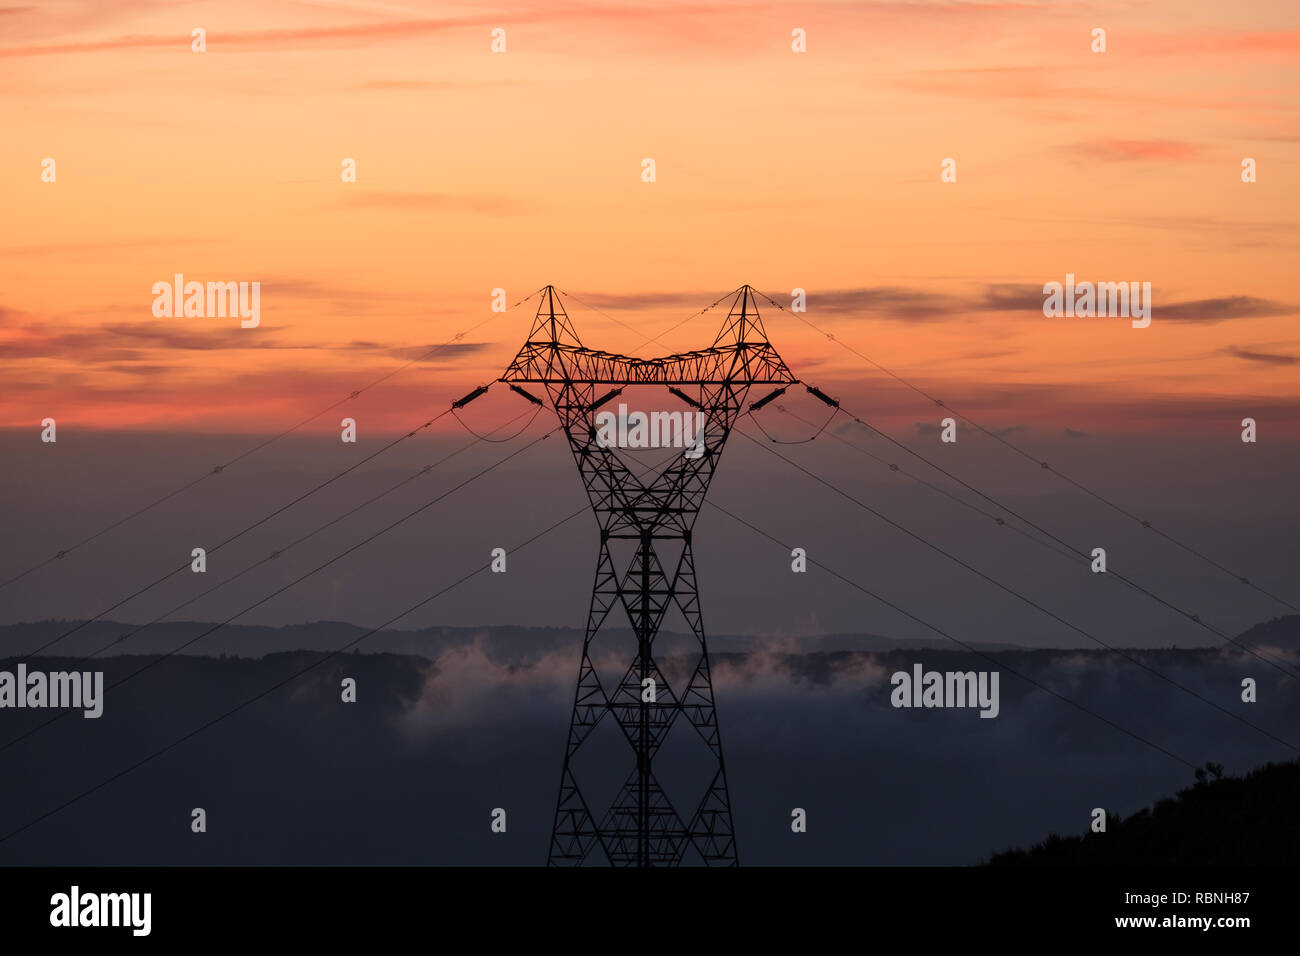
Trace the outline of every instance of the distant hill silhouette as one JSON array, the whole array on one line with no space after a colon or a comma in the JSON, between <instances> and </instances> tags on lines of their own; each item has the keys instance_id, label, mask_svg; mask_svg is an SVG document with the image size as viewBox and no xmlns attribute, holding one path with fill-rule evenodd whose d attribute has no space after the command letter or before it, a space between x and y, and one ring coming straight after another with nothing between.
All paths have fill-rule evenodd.
<instances>
[{"instance_id":1,"label":"distant hill silhouette","mask_svg":"<svg viewBox=\"0 0 1300 956\"><path fill-rule=\"evenodd\" d=\"M1241 643L1254 648L1262 646L1300 652L1300 615L1287 615L1254 625L1236 639Z\"/></svg>"},{"instance_id":2,"label":"distant hill silhouette","mask_svg":"<svg viewBox=\"0 0 1300 956\"><path fill-rule=\"evenodd\" d=\"M88 795L0 844L0 865L536 866L546 860L581 639L573 630L449 628L379 634L346 653L325 655L366 632L349 624L239 629L161 658L206 627L184 623L140 633L95 659L92 669L104 671L105 707L99 720L39 709L0 709L0 834L35 820L79 794ZM1237 774L1292 755L1109 650L999 650L1001 714L982 720L970 709L895 709L889 675L916 665L945 672L991 668L988 659L956 649L796 652L801 642L749 641L753 652L711 652L710 665L719 684L728 772L745 783L737 815L747 866L964 866L986 858L992 848L1027 847L1047 834L1084 831L1091 807L1109 802L1127 813L1192 782L1186 769L1039 689L1052 688L1162 744L1223 760ZM1201 795L1180 798L1166 847L1144 848L1140 815L1109 827L1105 848L1136 846L1136 862L1160 862L1160 852L1204 863L1237 855L1248 862L1300 859L1291 821L1298 795L1293 765L1291 786L1195 810ZM1258 677L1259 702L1235 705L1269 728L1300 726L1300 684L1237 650L1141 650L1140 658L1204 696L1233 701L1245 673ZM106 646L122 626L95 622L26 665L34 671L89 669L64 646L87 634ZM58 636L69 625L50 622L26 631L0 629L0 670L15 670L15 652ZM696 662L669 642L657 662L672 687L683 687ZM662 752L657 772L693 782L695 749ZM594 742L591 766L626 759L626 743L613 727ZM200 805L220 824L221 839L195 840L188 812ZM781 820L810 803L822 823L797 836ZM488 830L488 810L509 807L510 839ZM1252 789L1253 777L1207 785L1211 796ZM87 789L157 753L108 787ZM342 700L342 681L356 680L356 703ZM618 656L608 669L617 683L627 662Z\"/></svg>"},{"instance_id":3,"label":"distant hill silhouette","mask_svg":"<svg viewBox=\"0 0 1300 956\"><path fill-rule=\"evenodd\" d=\"M1300 821L1295 810L1300 804L1300 761L1266 764L1241 777L1218 778L1199 770L1197 784L1123 819L1108 811L1106 832L1064 837L1052 834L1028 850L1014 849L992 855L985 866L1294 866L1300 858Z\"/></svg>"},{"instance_id":4,"label":"distant hill silhouette","mask_svg":"<svg viewBox=\"0 0 1300 956\"><path fill-rule=\"evenodd\" d=\"M279 627L231 623L215 629L212 623L197 621L161 621L147 626L107 620L44 620L0 625L0 656L19 658L49 644L57 644L50 652L62 656L167 653L185 644L184 653L210 656L231 655L254 658L299 650L332 650L365 634L370 629L342 621L320 621ZM480 642L494 658L528 661L555 650L578 655L583 637L582 628L502 625L487 624L475 627L435 626L412 630L386 629L365 639L362 652L416 655L433 660L447 650ZM789 654L962 652L946 639L902 639L870 633L836 633L802 636L710 634L709 651L719 654L763 651ZM1235 639L1248 648L1274 649L1285 655L1300 654L1300 614L1260 622ZM1073 649L1036 647L1031 634L1023 640L994 643L966 641L968 647L987 653L1032 653L1042 655L1073 653ZM696 646L692 635L666 630L659 631L655 651L664 654L689 651ZM1230 643L1142 649L1144 653L1242 653L1241 648ZM634 640L630 628L608 627L603 632L611 639ZM1088 645L1080 650L1093 653L1096 649Z\"/></svg>"},{"instance_id":5,"label":"distant hill silhouette","mask_svg":"<svg viewBox=\"0 0 1300 956\"><path fill-rule=\"evenodd\" d=\"M341 621L321 621L278 627L229 623L214 631L214 624L197 621L163 621L146 626L114 621L48 620L0 625L0 655L18 657L58 639L54 653L60 656L89 655L107 647L105 654L161 654L194 640L184 653L199 655L255 657L299 650L331 650L366 634L369 629ZM508 625L485 625L476 627L435 626L414 630L386 629L365 639L363 651L416 655L434 659L447 650L481 641L493 656L505 659L532 660L544 653L560 649L578 659L584 632L576 627L531 627ZM917 651L932 649L951 650L951 643L942 639L926 640L899 639L867 633L841 633L795 637L773 637L721 634L708 636L710 650L715 653L744 653L760 650L780 650L790 653ZM662 629L655 644L658 652L688 651L697 645L692 635ZM988 652L1027 649L1011 643L987 644L972 642L971 646ZM602 632L611 639L635 640L629 628L609 627Z\"/></svg>"}]
</instances>

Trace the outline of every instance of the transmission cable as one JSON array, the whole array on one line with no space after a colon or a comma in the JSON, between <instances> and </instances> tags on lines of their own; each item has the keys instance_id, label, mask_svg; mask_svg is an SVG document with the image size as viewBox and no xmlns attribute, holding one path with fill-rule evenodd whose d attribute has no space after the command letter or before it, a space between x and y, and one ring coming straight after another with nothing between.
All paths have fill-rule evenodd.
<instances>
[{"instance_id":1,"label":"transmission cable","mask_svg":"<svg viewBox=\"0 0 1300 956\"><path fill-rule=\"evenodd\" d=\"M132 630L113 639L75 663L78 667L96 658L105 651L137 635L149 627L206 597L266 563L275 560L290 550L401 488L416 479L430 473L441 465L478 444L475 439L436 461L425 465L415 472L361 503L249 565ZM512 424L528 412L524 411L492 430L498 431ZM0 746L0 751L4 750L6 746Z\"/></svg>"},{"instance_id":2,"label":"transmission cable","mask_svg":"<svg viewBox=\"0 0 1300 956\"><path fill-rule=\"evenodd\" d=\"M807 557L808 562L913 621L951 641L967 651L1022 679L1082 712L1193 770L1197 769L1198 765L1106 717L1069 697L1010 667L991 655L963 641L939 627L927 621L812 557ZM723 513L762 537L775 543L788 553L791 546L705 496L704 504ZM750 436L750 440L767 447ZM631 459L639 461L635 456L628 454Z\"/></svg>"},{"instance_id":3,"label":"transmission cable","mask_svg":"<svg viewBox=\"0 0 1300 956\"><path fill-rule=\"evenodd\" d=\"M115 521L96 532L59 551L54 555L0 582L0 591L42 568L65 557L76 550L210 478L221 473L231 466L304 427L325 414L384 382L413 365L424 361L440 351L451 347L461 339L494 319L493 315L468 328L459 332L446 342L433 347L424 353L393 369L360 388L337 400L289 428L268 438L230 459L215 466L210 470ZM540 293L541 288L508 308L513 309Z\"/></svg>"},{"instance_id":4,"label":"transmission cable","mask_svg":"<svg viewBox=\"0 0 1300 956\"><path fill-rule=\"evenodd\" d=\"M1051 541L1037 536L993 513L955 494L943 486L930 481L872 452L832 431L830 435L839 442L884 466L892 472L902 475L917 483L994 522L997 526L1006 528L1022 536L1027 540L1072 562L1076 560L1076 554L1068 551ZM775 406L777 410L809 425L815 424L780 404Z\"/></svg>"},{"instance_id":5,"label":"transmission cable","mask_svg":"<svg viewBox=\"0 0 1300 956\"><path fill-rule=\"evenodd\" d=\"M832 410L831 414L813 434L806 438L797 440L784 440L775 438L763 426L751 407L746 413L763 435L768 438L771 443L785 445L797 445L810 443L820 436L830 425L835 418L841 411L838 407ZM784 406L778 405L777 410L784 411Z\"/></svg>"},{"instance_id":6,"label":"transmission cable","mask_svg":"<svg viewBox=\"0 0 1300 956\"><path fill-rule=\"evenodd\" d=\"M824 563L808 557L808 563L820 568L845 583L913 621L949 640L970 653L979 657L1023 680L1118 731L1193 770L1198 769L1196 764L1137 733L1100 714L1077 701L1012 668L993 656L958 638L835 570ZM779 539L713 501L706 499L705 504L721 512L757 534L777 544L787 551L791 548Z\"/></svg>"},{"instance_id":7,"label":"transmission cable","mask_svg":"<svg viewBox=\"0 0 1300 956\"><path fill-rule=\"evenodd\" d=\"M1 844L84 799L202 733L215 725L263 699L269 695L413 613L487 570L488 565L481 565L374 628L351 640L305 667L300 669L158 749L49 810L0 836ZM588 507L584 506L509 549L515 552L521 551L555 530L589 511ZM537 440L542 440L560 429L557 427Z\"/></svg>"},{"instance_id":8,"label":"transmission cable","mask_svg":"<svg viewBox=\"0 0 1300 956\"><path fill-rule=\"evenodd\" d=\"M1085 561L1089 560L1089 555L1070 544L1046 528L988 494L876 427L845 409L851 419L970 491L1037 531ZM1300 678L1269 656L1261 654L1255 649L1205 621L1199 615L1177 605L1121 572L1108 570L1107 574L1159 604L1171 610L1212 634L1221 641L1229 642L1292 678Z\"/></svg>"},{"instance_id":9,"label":"transmission cable","mask_svg":"<svg viewBox=\"0 0 1300 956\"><path fill-rule=\"evenodd\" d=\"M461 418L454 408L452 411L453 416L464 429L478 441L490 443L507 443L522 434L530 427L542 410L542 406L537 406L531 416L518 431L504 438L493 438L480 434ZM511 421L515 421L525 413L520 413L521 414ZM493 429L496 431L501 429Z\"/></svg>"},{"instance_id":10,"label":"transmission cable","mask_svg":"<svg viewBox=\"0 0 1300 956\"><path fill-rule=\"evenodd\" d=\"M1300 754L1300 746L1295 745L1233 712L1154 668L1124 650L1111 645L1012 587L1002 582L891 518L817 474L788 458L740 429L736 432L837 494L951 561L1017 599L1106 649L1118 655L1242 724L1251 728L1295 752Z\"/></svg>"},{"instance_id":11,"label":"transmission cable","mask_svg":"<svg viewBox=\"0 0 1300 956\"><path fill-rule=\"evenodd\" d=\"M375 533L350 546L329 559L176 647L165 653L152 658L130 674L105 689L112 690L178 653L316 574L419 514L546 439L561 428L557 426L543 434L422 505L404 515ZM75 711L68 710L60 712L44 722L0 746L0 752ZM264 561L278 557L281 552L277 551Z\"/></svg>"},{"instance_id":12,"label":"transmission cable","mask_svg":"<svg viewBox=\"0 0 1300 956\"><path fill-rule=\"evenodd\" d=\"M450 407L417 427L393 440L367 456L284 504L207 550L206 555L214 553L358 468L435 423L454 409ZM32 651L24 658L25 662L137 597L147 592L191 567L191 562L186 562L133 592L92 617L81 622Z\"/></svg>"},{"instance_id":13,"label":"transmission cable","mask_svg":"<svg viewBox=\"0 0 1300 956\"><path fill-rule=\"evenodd\" d=\"M1300 613L1300 607L1284 598L1256 584L1252 580L1225 566L1201 551L1156 527L1151 523L1065 473L1051 466L1047 461L1038 459L1002 435L988 429L963 413L880 364L833 334L819 327L802 313L794 313L762 292L753 290L781 311L794 315L806 325L934 404L952 413L987 436L996 440L1027 460L1037 464L1041 470L1051 471L1062 479L1113 510L1135 522L1242 584L1273 600L1295 612Z\"/></svg>"}]
</instances>

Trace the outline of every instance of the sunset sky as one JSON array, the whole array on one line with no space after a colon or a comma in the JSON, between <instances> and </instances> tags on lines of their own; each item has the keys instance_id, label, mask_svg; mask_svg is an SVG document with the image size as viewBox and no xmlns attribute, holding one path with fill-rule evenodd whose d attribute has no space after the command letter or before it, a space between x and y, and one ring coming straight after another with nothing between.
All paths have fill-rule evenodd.
<instances>
[{"instance_id":1,"label":"sunset sky","mask_svg":"<svg viewBox=\"0 0 1300 956\"><path fill-rule=\"evenodd\" d=\"M1300 494L1300 0L625 0L0 0L0 657L43 698L1 722L0 864L535 864L601 819L603 852L644 863L690 841L711 862L735 861L726 833L758 833L743 859L763 865L957 865L1088 826L1095 806L1126 819L1196 780L1300 754ZM754 413L774 379L732 403L640 383L563 410L687 411L687 440L583 442L584 423L500 384L552 287L585 348L649 359L711 346L743 287L755 289L762 328L798 383ZM1150 287L1150 317L1045 315L1045 285L1073 282ZM177 278L203 284L259 284L259 320L157 310L155 287ZM61 721L33 711L98 672L108 719ZM927 689L916 710L893 698L895 668ZM1225 854L1251 852L1253 836L1202 841ZM996 695L973 713L963 676ZM950 698L932 714L934 674Z\"/></svg>"},{"instance_id":2,"label":"sunset sky","mask_svg":"<svg viewBox=\"0 0 1300 956\"><path fill-rule=\"evenodd\" d=\"M503 286L511 303L549 282L573 294L568 310L587 346L650 355L708 345L721 319L711 312L646 345L644 341L746 281L788 305L792 288L806 288L811 323L990 424L1119 433L1157 429L1217 436L1251 414L1274 435L1300 435L1300 8L1291 0L1254 3L577 3L433 4L298 2L166 3L111 0L0 7L0 377L0 426L36 430L47 415L64 428L277 432L462 331L458 348L389 379L363 408L368 429L404 429L505 368L527 334L534 304L493 316L490 290ZM797 374L900 425L933 417L933 409L791 315L763 309L769 336ZM1144 330L1121 318L1043 318L1041 286L1070 272L1082 280L1151 282L1154 321ZM151 286L179 272L194 280L261 282L261 327L246 330L231 318L155 318ZM1242 158L1257 160L1258 183L1241 182ZM957 183L940 182L940 162L956 159ZM1091 52L1093 27L1107 30L1107 53ZM207 53L191 52L193 28L206 30ZM506 53L491 53L492 29L506 30ZM357 183L341 182L343 159L356 159ZM657 182L641 182L644 157L656 160ZM807 53L791 52L794 29L806 30ZM44 158L56 160L57 182L41 182Z\"/></svg>"}]
</instances>

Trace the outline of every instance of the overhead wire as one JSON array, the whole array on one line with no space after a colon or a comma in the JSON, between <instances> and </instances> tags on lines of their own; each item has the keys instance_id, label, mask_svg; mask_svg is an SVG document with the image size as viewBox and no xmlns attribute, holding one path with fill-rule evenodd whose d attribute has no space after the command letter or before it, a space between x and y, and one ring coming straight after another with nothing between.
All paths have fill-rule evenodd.
<instances>
[{"instance_id":1,"label":"overhead wire","mask_svg":"<svg viewBox=\"0 0 1300 956\"><path fill-rule=\"evenodd\" d=\"M489 566L481 563L478 567L405 609L374 628L352 639L308 665L297 670L230 708L91 786L78 792L49 810L0 835L0 844L5 842L63 811L192 739L347 651L486 571ZM511 553L522 551L565 524L588 512L588 506L583 506L510 548ZM558 426L540 437L539 441L559 430Z\"/></svg>"},{"instance_id":2,"label":"overhead wire","mask_svg":"<svg viewBox=\"0 0 1300 956\"><path fill-rule=\"evenodd\" d=\"M152 658L130 674L109 686L106 690L112 690L171 657L308 579L431 507L543 441L561 428L558 425L444 492L294 579L165 653ZM73 712L62 711L43 723L8 741L0 747L1 752ZM259 564L278 557L283 551L277 550ZM334 519L316 531L322 530L340 519ZM317 531L298 540L305 540ZM423 468L419 474L427 473Z\"/></svg>"},{"instance_id":3,"label":"overhead wire","mask_svg":"<svg viewBox=\"0 0 1300 956\"><path fill-rule=\"evenodd\" d=\"M1103 715L1016 669L990 654L970 644L843 574L825 563L810 556L807 560L809 564L821 568L836 578L918 624L954 643L970 653L987 661L1099 721L1190 769L1195 769L1200 765ZM762 537L779 545L786 553L792 549L790 545L711 499L704 497L704 505L721 512ZM643 464L636 456L629 453L628 457Z\"/></svg>"},{"instance_id":4,"label":"overhead wire","mask_svg":"<svg viewBox=\"0 0 1300 956\"><path fill-rule=\"evenodd\" d=\"M1015 598L1097 644L1231 718L1299 754L1300 747L1215 702L1134 656L1124 649L1113 646L1015 588L1003 582L914 531L821 476L788 458L740 429L736 432L863 510Z\"/></svg>"},{"instance_id":5,"label":"overhead wire","mask_svg":"<svg viewBox=\"0 0 1300 956\"><path fill-rule=\"evenodd\" d=\"M1000 434L987 428L969 416L877 362L853 346L812 322L804 313L788 310L769 296L757 290L752 290L781 311L795 316L803 323L888 376L939 407L945 409L972 427L1010 449L1018 455L1055 475L1106 506L1235 580L1295 612L1300 613L1300 606L1260 586L1248 577L1224 565L1207 554L1157 527L1152 523L1045 461L1038 458Z\"/></svg>"},{"instance_id":6,"label":"overhead wire","mask_svg":"<svg viewBox=\"0 0 1300 956\"><path fill-rule=\"evenodd\" d=\"M97 531L60 550L53 555L0 582L0 590L57 561L95 540L216 475L222 474L226 469L304 427L330 411L358 397L412 366L425 361L442 350L450 348L467 335L496 319L494 314L467 328L456 333L450 340L433 347L355 390L288 428L269 437L229 459L218 464L194 479L154 499ZM540 293L544 289L539 289L508 307L513 309Z\"/></svg>"}]
</instances>

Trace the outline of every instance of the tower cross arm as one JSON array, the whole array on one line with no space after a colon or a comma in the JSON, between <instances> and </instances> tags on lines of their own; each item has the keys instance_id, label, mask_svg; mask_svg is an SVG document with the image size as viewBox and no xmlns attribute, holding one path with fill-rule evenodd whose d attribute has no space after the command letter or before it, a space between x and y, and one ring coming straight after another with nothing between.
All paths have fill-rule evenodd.
<instances>
[{"instance_id":1,"label":"tower cross arm","mask_svg":"<svg viewBox=\"0 0 1300 956\"><path fill-rule=\"evenodd\" d=\"M763 384L792 384L797 381L774 348L766 341L730 344L654 358L638 358L565 344L548 342L526 343L501 378L503 382L546 384L600 384L623 385L650 384L684 385Z\"/></svg>"}]
</instances>

